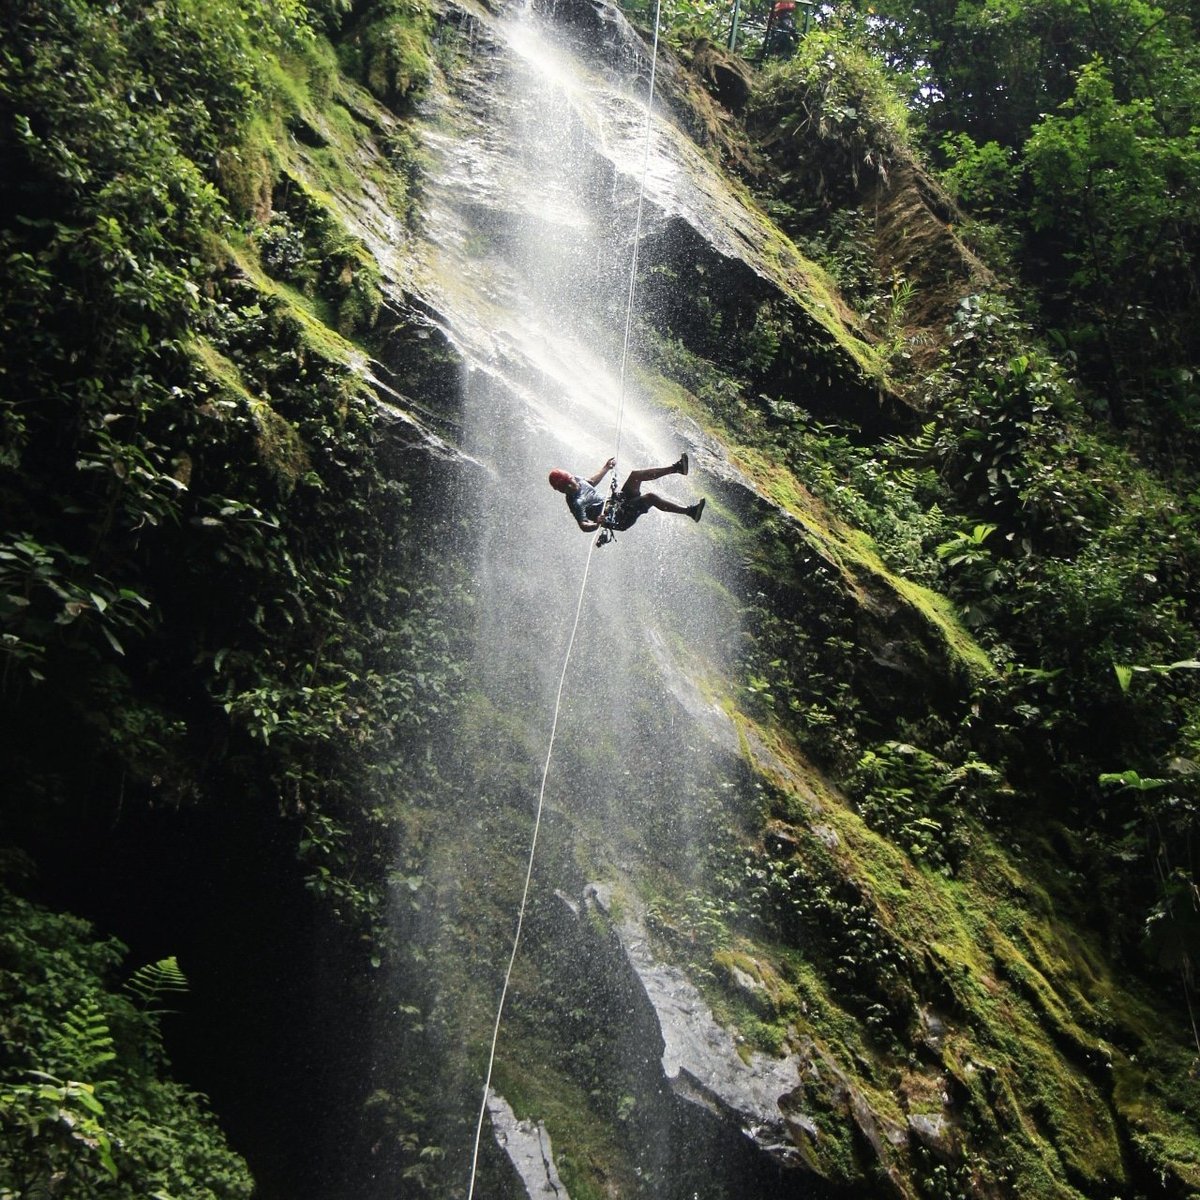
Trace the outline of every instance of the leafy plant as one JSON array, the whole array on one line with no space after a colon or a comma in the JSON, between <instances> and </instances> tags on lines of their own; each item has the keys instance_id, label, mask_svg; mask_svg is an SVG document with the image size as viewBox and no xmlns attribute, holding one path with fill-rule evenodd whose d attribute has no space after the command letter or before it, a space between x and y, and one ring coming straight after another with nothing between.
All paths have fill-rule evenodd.
<instances>
[{"instance_id":1,"label":"leafy plant","mask_svg":"<svg viewBox=\"0 0 1200 1200\"><path fill-rule=\"evenodd\" d=\"M1111 73L1105 62L1096 57L1079 69L1074 94L1036 125L1024 149L1024 164L1031 177L1030 223L1037 233L1050 233L1059 243L1069 271L1067 282L1087 319L1074 321L1081 341L1097 341L1106 364L1124 375L1146 363L1147 307L1170 310L1172 304L1186 310L1196 273L1186 231L1200 228L1200 208L1195 199L1200 178L1200 155L1190 131L1165 129L1156 99L1152 96L1119 102ZM1121 403L1117 416L1127 419L1129 414ZM1159 328L1170 328L1169 314Z\"/></svg>"},{"instance_id":2,"label":"leafy plant","mask_svg":"<svg viewBox=\"0 0 1200 1200\"><path fill-rule=\"evenodd\" d=\"M762 88L753 97L749 114L765 150L785 175L781 192L784 199L817 199L823 209L858 196L860 187L886 181L897 147L908 142L908 113L892 81L851 30L831 27L812 31L802 40L795 56L772 71Z\"/></svg>"},{"instance_id":3,"label":"leafy plant","mask_svg":"<svg viewBox=\"0 0 1200 1200\"><path fill-rule=\"evenodd\" d=\"M114 1041L108 1026L108 1022L95 997L86 995L64 1015L61 1027L48 1039L45 1052L47 1060L58 1069L80 1077L101 1078L97 1072L115 1059Z\"/></svg>"},{"instance_id":4,"label":"leafy plant","mask_svg":"<svg viewBox=\"0 0 1200 1200\"><path fill-rule=\"evenodd\" d=\"M108 977L118 966L125 950L116 942L99 940L84 922L69 916L51 913L0 888L0 1179L14 1199L56 1192L66 1195L103 1195L123 1200L150 1195L189 1195L204 1200L250 1197L251 1182L244 1162L228 1148L199 1097L169 1080L152 1000L165 986L174 989L178 975L169 958L133 973L151 1002L134 1004L134 991L110 988Z\"/></svg>"},{"instance_id":5,"label":"leafy plant","mask_svg":"<svg viewBox=\"0 0 1200 1200\"><path fill-rule=\"evenodd\" d=\"M1122 691L1127 693L1136 674L1165 675L1177 670L1195 670L1200 669L1200 661L1189 659L1167 664L1157 664L1148 666L1136 665L1114 664L1113 668Z\"/></svg>"},{"instance_id":6,"label":"leafy plant","mask_svg":"<svg viewBox=\"0 0 1200 1200\"><path fill-rule=\"evenodd\" d=\"M955 873L971 845L971 821L987 814L990 800L1005 788L1000 773L974 757L955 768L911 744L888 742L867 751L859 761L852 785L858 808L869 824L903 847L915 859L947 874Z\"/></svg>"},{"instance_id":7,"label":"leafy plant","mask_svg":"<svg viewBox=\"0 0 1200 1200\"><path fill-rule=\"evenodd\" d=\"M955 573L958 591L965 599L963 613L969 624L977 626L987 620L990 610L990 599L1004 575L985 543L998 527L993 524L981 522L968 531L962 531L936 547L936 553Z\"/></svg>"},{"instance_id":8,"label":"leafy plant","mask_svg":"<svg viewBox=\"0 0 1200 1200\"><path fill-rule=\"evenodd\" d=\"M940 147L943 157L949 161L941 176L959 202L972 211L994 217L1002 217L1014 201L1019 180L1015 169L1013 152L992 139L979 146L968 133L961 132L944 134Z\"/></svg>"},{"instance_id":9,"label":"leafy plant","mask_svg":"<svg viewBox=\"0 0 1200 1200\"><path fill-rule=\"evenodd\" d=\"M157 1016L169 1011L158 1006L163 999L175 995L182 995L188 991L188 981L178 965L176 957L172 955L151 963L140 966L126 982L124 987L137 998L143 1010Z\"/></svg>"},{"instance_id":10,"label":"leafy plant","mask_svg":"<svg viewBox=\"0 0 1200 1200\"><path fill-rule=\"evenodd\" d=\"M104 1108L91 1084L61 1080L37 1071L35 1083L0 1082L0 1127L5 1131L4 1144L8 1178L21 1189L10 1193L15 1197L34 1194L52 1180L61 1185L69 1179L90 1191L101 1185L102 1179L116 1180L120 1173L113 1156L113 1137L103 1125Z\"/></svg>"}]
</instances>

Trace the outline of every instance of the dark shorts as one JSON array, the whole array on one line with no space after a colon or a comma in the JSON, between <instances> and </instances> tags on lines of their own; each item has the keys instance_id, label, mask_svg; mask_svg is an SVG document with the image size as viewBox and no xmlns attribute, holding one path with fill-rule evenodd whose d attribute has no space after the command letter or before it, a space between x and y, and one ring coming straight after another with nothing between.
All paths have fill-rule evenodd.
<instances>
[{"instance_id":1,"label":"dark shorts","mask_svg":"<svg viewBox=\"0 0 1200 1200\"><path fill-rule=\"evenodd\" d=\"M651 506L649 497L638 493L619 492L606 512L604 523L607 527L620 532L629 529Z\"/></svg>"}]
</instances>

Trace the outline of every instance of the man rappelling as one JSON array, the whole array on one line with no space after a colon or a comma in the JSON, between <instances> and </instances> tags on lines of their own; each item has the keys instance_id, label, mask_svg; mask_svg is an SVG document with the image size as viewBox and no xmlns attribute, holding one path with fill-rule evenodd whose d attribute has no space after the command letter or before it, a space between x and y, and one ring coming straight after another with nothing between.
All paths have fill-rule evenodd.
<instances>
[{"instance_id":1,"label":"man rappelling","mask_svg":"<svg viewBox=\"0 0 1200 1200\"><path fill-rule=\"evenodd\" d=\"M653 492L641 492L642 483L673 474L687 475L689 468L688 454L684 453L677 462L668 466L632 471L620 489L607 498L597 488L616 463L616 458L609 458L602 468L590 477L577 476L558 467L549 472L549 485L566 497L567 505L581 530L588 533L601 529L609 531L623 531L628 529L646 512L653 507L665 512L690 516L693 521L699 522L706 503L704 498L690 505L680 505Z\"/></svg>"}]
</instances>

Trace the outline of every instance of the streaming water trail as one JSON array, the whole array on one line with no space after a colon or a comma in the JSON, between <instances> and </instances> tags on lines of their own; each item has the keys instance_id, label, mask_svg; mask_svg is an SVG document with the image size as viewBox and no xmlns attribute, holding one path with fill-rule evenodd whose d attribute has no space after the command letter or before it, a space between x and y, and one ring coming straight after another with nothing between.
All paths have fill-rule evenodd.
<instances>
[{"instance_id":1,"label":"streaming water trail","mask_svg":"<svg viewBox=\"0 0 1200 1200\"><path fill-rule=\"evenodd\" d=\"M539 790L527 864L511 950L497 1006L472 1153L468 1200L474 1196L481 1136L491 1086L497 1042L513 968L519 948L528 899L554 746L562 705L563 693L580 622L594 550L601 544L599 537L591 542L585 563L576 607L555 698L553 716ZM615 422L612 491L614 499L616 494L631 334L636 296L638 263L646 178L649 162L659 35L661 0L656 0L651 67L646 100L645 147L635 220L620 369L618 402Z\"/></svg>"},{"instance_id":2,"label":"streaming water trail","mask_svg":"<svg viewBox=\"0 0 1200 1200\"><path fill-rule=\"evenodd\" d=\"M680 168L662 115L648 108L645 48L625 79L581 59L545 19L525 11L500 18L492 30L500 51L482 70L468 64L455 92L468 98L451 132L431 121L426 136L434 161L426 203L444 331L466 362L460 446L481 468L459 500L467 519L476 611L473 721L489 720L496 731L488 750L509 760L472 764L459 744L446 751L447 767L473 802L481 841L503 827L507 850L480 848L478 862L515 861L517 840L541 820L543 801L555 812L557 840L587 844L591 868L636 873L639 858L687 853L695 814L690 782L704 776L705 736L695 715L713 707L707 684L722 677L738 626L708 522L698 527L684 517L651 511L614 545L594 552L545 478L552 465L590 476L620 444L624 470L672 462L689 447L695 464L690 478L668 477L650 486L677 501L689 503L706 490L701 456L644 388L636 341L636 254L641 226L642 180L650 179L659 205ZM573 852L559 849L554 868L535 868L536 839L525 864L526 886L553 890ZM462 847L447 851L443 895L462 896ZM546 748L551 738L534 813L523 764ZM491 995L507 994L513 958ZM497 1012L487 1074L501 1028ZM477 1124L471 1184L480 1146Z\"/></svg>"}]
</instances>

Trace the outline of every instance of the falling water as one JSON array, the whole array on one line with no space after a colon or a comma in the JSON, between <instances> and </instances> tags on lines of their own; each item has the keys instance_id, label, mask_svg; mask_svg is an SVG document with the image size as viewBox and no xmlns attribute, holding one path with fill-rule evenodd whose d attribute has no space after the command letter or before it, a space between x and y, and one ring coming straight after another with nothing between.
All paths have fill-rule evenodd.
<instances>
[{"instance_id":1,"label":"falling water","mask_svg":"<svg viewBox=\"0 0 1200 1200\"><path fill-rule=\"evenodd\" d=\"M453 135L439 146L443 174L430 200L429 221L442 242L436 269L448 299L449 333L466 358L462 445L487 471L488 483L477 488L475 567L481 601L476 665L507 696L515 675L536 675L539 687L529 698L541 708L552 691L588 547L559 497L547 487L546 474L555 465L586 475L597 470L616 445L621 340L643 149L645 80L634 77L620 89L602 76L591 75L526 11L503 25L507 53L488 82L487 120L472 143ZM695 680L699 673L719 673L731 634L728 611L714 612L712 529L655 511L599 554L586 603L580 662L570 703L589 724L602 713L604 724L636 739L631 703L651 658L658 673ZM689 445L638 389L636 363L625 389L620 471L673 462ZM688 503L704 492L703 464L692 445L693 475L667 478L652 487ZM676 172L655 130L647 173L660 187ZM662 747L642 748L658 758ZM587 781L571 780L587 794Z\"/></svg>"},{"instance_id":2,"label":"falling water","mask_svg":"<svg viewBox=\"0 0 1200 1200\"><path fill-rule=\"evenodd\" d=\"M440 851L439 906L424 929L434 958L469 947L476 960L456 964L470 995L441 996L446 1039L465 1038L472 1071L479 1064L507 959L554 702L590 544L546 480L553 465L589 476L613 453L621 410L619 471L673 462L688 449L693 470L647 486L683 503L711 496L703 524L653 510L614 543L594 552L546 790L547 827L533 877L534 899L545 907L556 891L577 895L586 880L606 880L632 899L647 868L686 877L695 867L700 811L734 740L717 703L738 638L736 609L719 581L731 575L720 548L721 514L700 439L647 395L635 353L623 388L619 370L640 186L660 211L681 205L691 179L678 163L679 136L657 111L646 139L646 53L620 17L607 14L626 41L627 76L619 79L574 55L546 20L528 11L496 20L490 55L460 59L453 94L434 98L424 134L432 159L425 201L430 253L425 286L463 363L461 448L474 464L453 502L467 531L452 551L471 563L474 622L469 709L462 726L437 747L445 779L462 794L460 820ZM685 1151L671 1146L666 1113L641 1116L646 1195L675 1195L659 1179ZM444 1144L460 1147L484 1079L455 1072L438 1087L462 1100ZM501 1029L499 1082L538 1065L520 1058L537 1052L506 1039ZM517 969L517 1006L540 1006L535 971ZM644 1060L658 1054L653 1045L621 1051Z\"/></svg>"}]
</instances>

